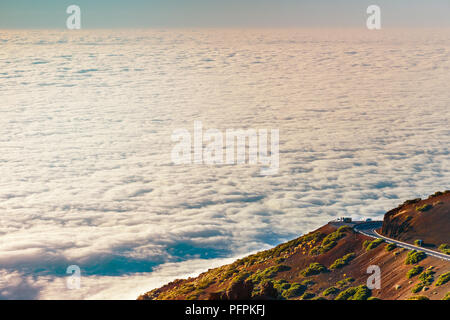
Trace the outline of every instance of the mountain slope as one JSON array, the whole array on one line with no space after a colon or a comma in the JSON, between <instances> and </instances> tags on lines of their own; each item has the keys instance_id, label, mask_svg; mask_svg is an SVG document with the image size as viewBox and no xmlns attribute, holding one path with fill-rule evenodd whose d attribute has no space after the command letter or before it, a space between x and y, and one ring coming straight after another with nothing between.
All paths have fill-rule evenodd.
<instances>
[{"instance_id":1,"label":"mountain slope","mask_svg":"<svg viewBox=\"0 0 450 320\"><path fill-rule=\"evenodd\" d=\"M269 250L263 251L236 261L232 264L209 270L195 278L174 281L164 286L141 295L138 299L222 299L226 300L249 299L366 299L373 297L384 299L407 299L413 296L421 295L433 299L442 299L449 291L450 263L430 256L413 253L402 248L395 248L356 232L352 227L334 223L330 223L315 231ZM442 233L449 227L450 201L449 193L442 193L423 201L405 204L387 213L382 228L384 234L404 240L410 240L420 236L424 241L435 244L449 243L449 234ZM372 274L367 273L368 266L377 265L381 271L381 288L369 290L366 285L367 279ZM422 216L422 211L412 210L413 205L420 206L433 202L433 207L426 211L436 219ZM427 230L434 232L438 235L429 235ZM404 219L408 221L408 226L404 225ZM415 271L407 275L411 268ZM407 214L413 218L405 218Z\"/></svg>"},{"instance_id":2,"label":"mountain slope","mask_svg":"<svg viewBox=\"0 0 450 320\"><path fill-rule=\"evenodd\" d=\"M449 214L450 210L450 191L438 192L424 200L419 199L409 200L402 205L388 212L385 216L382 229L383 235L392 238L406 242L412 243L416 240L422 240L424 246L436 249L441 245L449 242L450 232Z\"/></svg>"}]
</instances>

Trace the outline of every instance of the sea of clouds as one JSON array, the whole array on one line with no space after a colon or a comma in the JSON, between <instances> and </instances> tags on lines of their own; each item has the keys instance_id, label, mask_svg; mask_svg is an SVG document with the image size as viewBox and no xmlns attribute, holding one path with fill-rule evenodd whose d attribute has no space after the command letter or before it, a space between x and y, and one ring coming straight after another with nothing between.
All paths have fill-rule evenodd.
<instances>
[{"instance_id":1,"label":"sea of clouds","mask_svg":"<svg viewBox=\"0 0 450 320\"><path fill-rule=\"evenodd\" d=\"M239 256L269 247L312 230L339 216L382 218L385 212L407 199L426 196L439 190L449 189L450 31L384 30L374 32L350 30L149 30L48 31L0 31L0 298L9 299L96 299L133 299L142 293L179 277L190 276L230 261ZM277 175L262 176L257 165L174 165L171 160L173 130L181 128L192 130L194 121L202 121L204 129L280 129L280 167ZM82 276L80 290L67 290L65 283L68 265L80 265Z\"/></svg>"}]
</instances>

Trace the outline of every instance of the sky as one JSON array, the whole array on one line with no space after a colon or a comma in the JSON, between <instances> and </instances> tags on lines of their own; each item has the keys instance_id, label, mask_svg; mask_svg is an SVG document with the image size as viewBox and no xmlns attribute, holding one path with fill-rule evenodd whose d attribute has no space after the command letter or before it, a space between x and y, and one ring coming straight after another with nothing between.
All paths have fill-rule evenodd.
<instances>
[{"instance_id":1,"label":"sky","mask_svg":"<svg viewBox=\"0 0 450 320\"><path fill-rule=\"evenodd\" d=\"M70 5L75 4L81 7L82 29L103 28L195 27L365 27L366 7L375 4L381 6L383 27L450 27L450 0L398 0L394 1L382 0L229 0L130 0L126 1L112 0L99 0L95 1L81 0L60 1L56 0L16 0L12 1L0 0L0 29L64 28L67 17L66 8Z\"/></svg>"}]
</instances>

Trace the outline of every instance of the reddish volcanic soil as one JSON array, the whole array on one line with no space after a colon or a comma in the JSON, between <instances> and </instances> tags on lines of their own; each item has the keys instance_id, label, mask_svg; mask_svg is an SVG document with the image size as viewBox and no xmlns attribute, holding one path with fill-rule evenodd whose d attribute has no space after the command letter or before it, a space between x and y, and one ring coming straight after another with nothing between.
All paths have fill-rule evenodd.
<instances>
[{"instance_id":1,"label":"reddish volcanic soil","mask_svg":"<svg viewBox=\"0 0 450 320\"><path fill-rule=\"evenodd\" d=\"M450 192L443 194L439 194L431 196L427 199L412 203L408 202L401 206L388 212L385 216L382 231L383 234L389 237L406 242L412 243L417 239L423 240L424 246L435 249L444 243L450 243ZM431 206L423 212L419 209L425 205Z\"/></svg>"},{"instance_id":2,"label":"reddish volcanic soil","mask_svg":"<svg viewBox=\"0 0 450 320\"><path fill-rule=\"evenodd\" d=\"M298 299L307 298L335 299L339 293L324 296L322 291L333 286L341 292L351 287L366 285L368 277L367 267L377 265L381 271L381 289L372 289L369 296L384 299L407 299L418 294L434 300L441 299L450 291L450 282L436 287L438 277L450 271L450 262L429 256L415 265L434 271L432 284L427 284L423 290L412 294L411 289L421 281L418 276L408 279L405 274L414 266L404 264L409 250L397 247L389 252L386 248L387 244L383 243L367 251L364 243L375 240L356 232L348 227L339 229L330 223L315 231L276 247L238 260L232 264L209 270L195 278L174 281L164 286L141 295L139 299ZM399 207L388 212L385 216L382 231L387 236L407 242L412 242L417 239L422 239L425 245L435 248L441 244L450 242L449 236L450 192L435 194L425 200L409 201ZM318 263L327 269L321 273L306 276L301 272L312 263ZM330 268L333 263L347 254L354 254L354 258L341 268L336 269ZM298 294L286 295L287 289L280 287L281 280L287 283L287 287L295 285L303 287ZM321 251L314 251L325 246L327 238L340 233L340 237L336 238L331 248ZM353 278L352 282L344 285L338 282L349 277ZM310 293L309 298L302 294L306 292ZM254 277L261 273L260 280Z\"/></svg>"}]
</instances>

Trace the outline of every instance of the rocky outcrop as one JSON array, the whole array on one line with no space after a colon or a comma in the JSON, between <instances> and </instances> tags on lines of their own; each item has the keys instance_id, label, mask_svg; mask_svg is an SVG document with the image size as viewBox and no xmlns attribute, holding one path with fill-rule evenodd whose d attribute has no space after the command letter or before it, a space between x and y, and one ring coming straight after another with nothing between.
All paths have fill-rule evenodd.
<instances>
[{"instance_id":1,"label":"rocky outcrop","mask_svg":"<svg viewBox=\"0 0 450 320\"><path fill-rule=\"evenodd\" d=\"M387 213L383 221L382 233L388 237L395 238L399 238L403 234L407 232L412 230L412 227L410 223L412 217L407 215L398 215L399 210L395 209L395 211L391 214Z\"/></svg>"},{"instance_id":2,"label":"rocky outcrop","mask_svg":"<svg viewBox=\"0 0 450 320\"><path fill-rule=\"evenodd\" d=\"M213 292L208 294L207 300L248 300L252 299L252 294L254 286L252 282L248 280L241 280L235 282L231 284L228 290L219 292Z\"/></svg>"},{"instance_id":3,"label":"rocky outcrop","mask_svg":"<svg viewBox=\"0 0 450 320\"><path fill-rule=\"evenodd\" d=\"M437 192L426 199L415 199L406 201L398 207L386 213L384 217L383 224L381 232L386 236L399 240L413 243L416 240L420 239L429 246L438 248L442 243L448 243L448 236L450 232L449 216L450 212L450 191Z\"/></svg>"},{"instance_id":4,"label":"rocky outcrop","mask_svg":"<svg viewBox=\"0 0 450 320\"><path fill-rule=\"evenodd\" d=\"M270 300L277 299L278 297L278 292L276 288L274 288L273 283L270 281L268 281L261 285L261 288L260 295L255 298L258 300Z\"/></svg>"},{"instance_id":5,"label":"rocky outcrop","mask_svg":"<svg viewBox=\"0 0 450 320\"><path fill-rule=\"evenodd\" d=\"M226 300L250 300L252 296L253 287L254 287L252 282L248 280L243 280L233 283L229 288L226 293Z\"/></svg>"}]
</instances>

